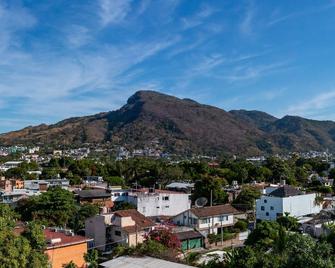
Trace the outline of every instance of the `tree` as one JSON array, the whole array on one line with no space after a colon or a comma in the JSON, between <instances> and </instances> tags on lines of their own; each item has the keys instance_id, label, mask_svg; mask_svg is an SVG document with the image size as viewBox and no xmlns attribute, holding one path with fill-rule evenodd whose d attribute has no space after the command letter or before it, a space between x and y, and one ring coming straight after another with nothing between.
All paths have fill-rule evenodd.
<instances>
[{"instance_id":1,"label":"tree","mask_svg":"<svg viewBox=\"0 0 335 268\"><path fill-rule=\"evenodd\" d=\"M323 242L318 242L309 236L307 236L295 233L290 235L289 236L285 251L286 258L285 259L285 267L303 267L307 268L322 267L334 267L334 264L332 260L332 249L330 244Z\"/></svg>"},{"instance_id":2,"label":"tree","mask_svg":"<svg viewBox=\"0 0 335 268\"><path fill-rule=\"evenodd\" d=\"M39 267L44 268L48 267L48 257L43 253L44 248L41 236L41 232L34 223L28 225L28 230L21 235L14 234L14 222L16 218L16 214L6 205L0 205L0 261L1 267L8 268L19 268L24 267L28 268Z\"/></svg>"},{"instance_id":3,"label":"tree","mask_svg":"<svg viewBox=\"0 0 335 268\"><path fill-rule=\"evenodd\" d=\"M104 179L107 182L108 186L123 186L125 185L125 181L122 177L112 176L113 177L108 177Z\"/></svg>"},{"instance_id":4,"label":"tree","mask_svg":"<svg viewBox=\"0 0 335 268\"><path fill-rule=\"evenodd\" d=\"M37 220L51 226L64 226L69 223L70 219L75 215L76 208L73 195L72 193L59 187L52 187L54 188L49 188L47 192L42 193L41 195L32 197L26 201L17 208L17 211L21 213L23 220L28 221L33 220Z\"/></svg>"},{"instance_id":5,"label":"tree","mask_svg":"<svg viewBox=\"0 0 335 268\"><path fill-rule=\"evenodd\" d=\"M237 208L244 210L249 210L253 209L255 204L255 201L258 197L259 199L261 194L260 192L257 188L250 186L244 186L241 192L233 202L232 204Z\"/></svg>"},{"instance_id":6,"label":"tree","mask_svg":"<svg viewBox=\"0 0 335 268\"><path fill-rule=\"evenodd\" d=\"M335 179L335 168L331 168L333 169L329 170L329 179Z\"/></svg>"},{"instance_id":7,"label":"tree","mask_svg":"<svg viewBox=\"0 0 335 268\"><path fill-rule=\"evenodd\" d=\"M257 224L256 228L248 237L245 243L247 245L253 246L257 246L263 248L269 248L273 246L273 242L277 239L279 234L280 226L277 222L269 221L261 221L261 222Z\"/></svg>"},{"instance_id":8,"label":"tree","mask_svg":"<svg viewBox=\"0 0 335 268\"><path fill-rule=\"evenodd\" d=\"M70 263L63 265L63 268L78 268L78 267L72 260Z\"/></svg>"},{"instance_id":9,"label":"tree","mask_svg":"<svg viewBox=\"0 0 335 268\"><path fill-rule=\"evenodd\" d=\"M95 249L91 249L93 250L89 250L85 255L84 253L84 258L85 260L88 264L88 268L97 268L98 266L98 251Z\"/></svg>"},{"instance_id":10,"label":"tree","mask_svg":"<svg viewBox=\"0 0 335 268\"><path fill-rule=\"evenodd\" d=\"M287 230L292 231L297 231L299 226L298 220L294 217L287 215L285 215L277 218L277 222Z\"/></svg>"},{"instance_id":11,"label":"tree","mask_svg":"<svg viewBox=\"0 0 335 268\"><path fill-rule=\"evenodd\" d=\"M29 222L26 229L23 233L22 235L29 241L33 248L41 252L43 252L46 246L45 236L44 235L43 230L41 225L33 221L31 222Z\"/></svg>"},{"instance_id":12,"label":"tree","mask_svg":"<svg viewBox=\"0 0 335 268\"><path fill-rule=\"evenodd\" d=\"M175 234L171 233L169 230L164 228L165 229L155 229L149 232L148 236L147 234L145 241L152 240L162 244L168 248L175 249L179 249L181 245L181 243L180 241Z\"/></svg>"},{"instance_id":13,"label":"tree","mask_svg":"<svg viewBox=\"0 0 335 268\"><path fill-rule=\"evenodd\" d=\"M223 186L223 182L220 178L208 176L203 176L202 178L195 183L195 188L193 196L193 200L195 200L200 197L206 197L210 202L211 195L211 191L212 193L213 204L222 204L227 202L228 198L228 194L224 191Z\"/></svg>"},{"instance_id":14,"label":"tree","mask_svg":"<svg viewBox=\"0 0 335 268\"><path fill-rule=\"evenodd\" d=\"M69 222L69 226L76 232L80 231L79 230L84 228L85 222L86 219L95 215L99 213L99 208L97 205L88 203L86 204L80 205L79 209L77 206L77 210L75 213L75 217L72 217L70 221Z\"/></svg>"}]
</instances>

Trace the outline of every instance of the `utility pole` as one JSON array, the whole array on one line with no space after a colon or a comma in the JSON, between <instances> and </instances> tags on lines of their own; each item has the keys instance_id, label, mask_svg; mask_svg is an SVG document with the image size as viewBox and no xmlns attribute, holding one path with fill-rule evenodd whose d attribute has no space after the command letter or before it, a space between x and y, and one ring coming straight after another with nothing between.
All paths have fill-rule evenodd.
<instances>
[{"instance_id":1,"label":"utility pole","mask_svg":"<svg viewBox=\"0 0 335 268\"><path fill-rule=\"evenodd\" d=\"M210 193L210 205L212 208L213 202L213 190L211 190Z\"/></svg>"}]
</instances>

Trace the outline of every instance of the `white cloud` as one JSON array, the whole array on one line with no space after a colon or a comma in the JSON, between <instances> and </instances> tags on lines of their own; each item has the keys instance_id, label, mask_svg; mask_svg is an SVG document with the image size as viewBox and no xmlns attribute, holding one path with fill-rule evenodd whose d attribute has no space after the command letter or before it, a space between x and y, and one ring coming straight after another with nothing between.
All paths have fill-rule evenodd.
<instances>
[{"instance_id":1,"label":"white cloud","mask_svg":"<svg viewBox=\"0 0 335 268\"><path fill-rule=\"evenodd\" d=\"M5 51L13 47L17 47L19 44L18 35L17 37L16 33L24 29L32 28L36 24L37 20L28 10L20 6L14 6L9 5L5 7L0 1L0 53Z\"/></svg>"},{"instance_id":2,"label":"white cloud","mask_svg":"<svg viewBox=\"0 0 335 268\"><path fill-rule=\"evenodd\" d=\"M323 92L311 98L309 98L301 102L295 104L291 106L287 109L287 113L290 114L302 116L306 116L317 117L322 118L324 115L326 119L326 117L328 112L328 109L334 107L335 97L335 90L330 90L332 91Z\"/></svg>"},{"instance_id":3,"label":"white cloud","mask_svg":"<svg viewBox=\"0 0 335 268\"><path fill-rule=\"evenodd\" d=\"M102 25L105 26L109 24L116 24L122 22L126 17L131 8L131 0L99 0L100 8L100 13L99 13L101 20Z\"/></svg>"},{"instance_id":4,"label":"white cloud","mask_svg":"<svg viewBox=\"0 0 335 268\"><path fill-rule=\"evenodd\" d=\"M85 45L90 41L92 40L92 37L90 31L87 27L80 25L71 25L66 29L66 33L67 41L70 47L77 48L78 48Z\"/></svg>"},{"instance_id":5,"label":"white cloud","mask_svg":"<svg viewBox=\"0 0 335 268\"><path fill-rule=\"evenodd\" d=\"M184 31L185 30L198 26L204 23L206 19L207 18L214 14L217 10L207 5L201 8L199 12L192 16L193 17L182 18L182 23Z\"/></svg>"},{"instance_id":6,"label":"white cloud","mask_svg":"<svg viewBox=\"0 0 335 268\"><path fill-rule=\"evenodd\" d=\"M254 19L256 15L256 9L252 2L250 0L246 6L246 10L239 27L240 32L244 35L251 35L253 32L253 27Z\"/></svg>"}]
</instances>

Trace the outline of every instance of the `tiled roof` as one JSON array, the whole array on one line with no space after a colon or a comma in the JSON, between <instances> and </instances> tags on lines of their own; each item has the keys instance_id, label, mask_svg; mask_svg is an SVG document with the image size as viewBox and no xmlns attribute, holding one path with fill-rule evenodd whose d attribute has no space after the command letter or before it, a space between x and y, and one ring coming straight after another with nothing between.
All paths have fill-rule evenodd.
<instances>
[{"instance_id":1,"label":"tiled roof","mask_svg":"<svg viewBox=\"0 0 335 268\"><path fill-rule=\"evenodd\" d=\"M281 197L288 197L293 196L300 195L304 194L301 191L289 185L285 185L273 191L269 194L270 196Z\"/></svg>"},{"instance_id":2,"label":"tiled roof","mask_svg":"<svg viewBox=\"0 0 335 268\"><path fill-rule=\"evenodd\" d=\"M195 208L191 208L190 211L196 216L200 218L205 217L222 215L227 214L237 214L240 212L237 210L229 204L224 204L226 205L219 205L208 207Z\"/></svg>"},{"instance_id":3,"label":"tiled roof","mask_svg":"<svg viewBox=\"0 0 335 268\"><path fill-rule=\"evenodd\" d=\"M89 239L83 236L76 235L70 236L72 235L67 235L63 232L56 232L53 230L49 229L45 229L44 232L45 237L47 241L51 241L53 239L61 239L61 241L53 244L49 243L47 245L47 249L55 248L59 247L63 247L72 245L85 243L91 239Z\"/></svg>"},{"instance_id":4,"label":"tiled roof","mask_svg":"<svg viewBox=\"0 0 335 268\"><path fill-rule=\"evenodd\" d=\"M140 213L135 209L130 209L126 210L121 210L114 212L114 215L121 217L131 217L134 222L135 220L135 224L137 225L137 229L139 230L151 227L155 225L155 223L151 220ZM123 228L126 231L130 233L136 232L136 226L128 226Z\"/></svg>"},{"instance_id":5,"label":"tiled roof","mask_svg":"<svg viewBox=\"0 0 335 268\"><path fill-rule=\"evenodd\" d=\"M178 239L182 241L182 240L198 238L202 238L203 236L202 234L196 231L187 231L183 232L179 232L174 234L176 235Z\"/></svg>"}]
</instances>

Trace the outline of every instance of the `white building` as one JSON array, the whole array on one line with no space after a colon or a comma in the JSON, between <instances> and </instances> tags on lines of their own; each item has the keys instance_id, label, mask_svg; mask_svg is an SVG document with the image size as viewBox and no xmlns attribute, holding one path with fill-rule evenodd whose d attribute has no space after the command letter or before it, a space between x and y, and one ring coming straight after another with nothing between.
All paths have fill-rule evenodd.
<instances>
[{"instance_id":1,"label":"white building","mask_svg":"<svg viewBox=\"0 0 335 268\"><path fill-rule=\"evenodd\" d=\"M22 162L23 161L9 161L7 162L6 162L0 166L0 170L2 171L6 171L12 168L15 168L19 166Z\"/></svg>"},{"instance_id":2,"label":"white building","mask_svg":"<svg viewBox=\"0 0 335 268\"><path fill-rule=\"evenodd\" d=\"M322 207L315 202L316 194L314 193L305 194L299 190L289 185L285 185L275 190L271 191L267 194L262 195L261 198L256 200L256 219L263 220L276 220L277 217L285 215L285 213L289 213L290 216L296 217L300 217L312 214L316 214L321 211Z\"/></svg>"},{"instance_id":3,"label":"white building","mask_svg":"<svg viewBox=\"0 0 335 268\"><path fill-rule=\"evenodd\" d=\"M208 207L194 208L189 209L177 215L172 219L175 224L194 228L206 236L210 233L214 233L216 234L221 232L223 228L233 226L237 219L235 216L241 213L229 204L224 205L220 205Z\"/></svg>"},{"instance_id":4,"label":"white building","mask_svg":"<svg viewBox=\"0 0 335 268\"><path fill-rule=\"evenodd\" d=\"M6 204L13 205L22 199L31 197L40 194L40 192L24 189L13 189L13 191L9 192L0 191L0 202Z\"/></svg>"},{"instance_id":5,"label":"white building","mask_svg":"<svg viewBox=\"0 0 335 268\"><path fill-rule=\"evenodd\" d=\"M184 211L189 209L191 205L190 195L186 193L173 191L153 189L140 189L133 192L129 192L128 197L128 202L136 205L138 211L144 215L148 217L155 216L174 216Z\"/></svg>"}]
</instances>

